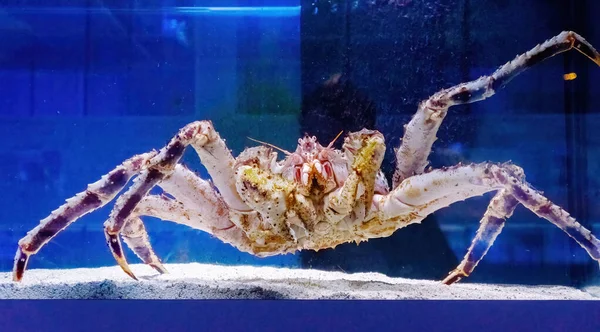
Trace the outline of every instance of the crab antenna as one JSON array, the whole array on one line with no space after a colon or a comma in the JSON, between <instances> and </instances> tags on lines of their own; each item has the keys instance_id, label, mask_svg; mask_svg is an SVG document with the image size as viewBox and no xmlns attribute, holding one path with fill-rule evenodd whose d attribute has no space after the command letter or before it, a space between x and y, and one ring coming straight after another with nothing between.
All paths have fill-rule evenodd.
<instances>
[{"instance_id":1,"label":"crab antenna","mask_svg":"<svg viewBox=\"0 0 600 332\"><path fill-rule=\"evenodd\" d=\"M255 139L254 139L250 137L246 137L249 139L258 143L260 143L278 150L282 152L287 155L291 155L292 153L276 146L272 144Z\"/></svg>"},{"instance_id":2,"label":"crab antenna","mask_svg":"<svg viewBox=\"0 0 600 332\"><path fill-rule=\"evenodd\" d=\"M336 140L342 135L343 131L344 130L340 131L336 137L331 141L327 147L327 148L331 148Z\"/></svg>"}]
</instances>

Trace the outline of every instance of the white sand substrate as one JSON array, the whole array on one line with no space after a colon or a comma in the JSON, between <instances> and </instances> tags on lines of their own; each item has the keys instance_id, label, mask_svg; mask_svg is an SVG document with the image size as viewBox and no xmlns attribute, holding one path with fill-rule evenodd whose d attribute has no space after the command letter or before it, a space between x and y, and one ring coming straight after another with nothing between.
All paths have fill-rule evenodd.
<instances>
[{"instance_id":1,"label":"white sand substrate","mask_svg":"<svg viewBox=\"0 0 600 332\"><path fill-rule=\"evenodd\" d=\"M462 283L446 286L437 281L391 278L378 273L361 273L351 274L313 270L246 266L227 266L192 263L188 264L166 264L169 274L159 275L147 265L135 264L130 266L140 281L131 280L118 266L94 268L64 269L39 269L27 270L21 283L12 282L12 273L0 273L0 299L423 299L530 300L595 300L593 293L562 286L527 286Z\"/></svg>"}]
</instances>

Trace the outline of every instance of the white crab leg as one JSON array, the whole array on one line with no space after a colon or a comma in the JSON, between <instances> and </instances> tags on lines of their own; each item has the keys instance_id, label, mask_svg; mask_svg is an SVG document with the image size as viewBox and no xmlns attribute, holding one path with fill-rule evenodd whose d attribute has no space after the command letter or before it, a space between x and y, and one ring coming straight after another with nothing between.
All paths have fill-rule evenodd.
<instances>
[{"instance_id":1,"label":"white crab leg","mask_svg":"<svg viewBox=\"0 0 600 332\"><path fill-rule=\"evenodd\" d=\"M215 236L226 243L232 244L241 251L250 252L248 244L249 242L244 232L232 223L226 228L220 228L210 223L214 221L222 222L228 218L227 214L220 213L216 216L186 205L176 199L163 195L159 196L155 195L148 195L139 203L135 211L128 219L121 233L124 241L143 262L151 266L161 273L167 272L154 252L151 246L148 235L140 216L148 216L158 218L165 221L174 222L196 229L204 231Z\"/></svg>"},{"instance_id":2,"label":"white crab leg","mask_svg":"<svg viewBox=\"0 0 600 332\"><path fill-rule=\"evenodd\" d=\"M487 179L484 183L487 164L476 164L467 166L457 166L441 169L432 170L431 172L411 177L405 180L387 195L376 197L376 203L383 219L390 219L410 213L417 213L422 218L438 210L451 204L471 197L478 196L491 191L502 189L503 185Z\"/></svg>"},{"instance_id":3,"label":"white crab leg","mask_svg":"<svg viewBox=\"0 0 600 332\"><path fill-rule=\"evenodd\" d=\"M233 208L245 211L249 210L234 189L233 170L227 168L233 165L233 158L210 121L197 121L184 126L159 153L153 152L131 158L96 183L90 185L86 191L75 196L45 219L21 240L15 258L13 277L15 281L21 280L30 255L34 254L55 235L81 216L106 204L116 196L132 176L139 174L133 185L118 199L109 218L105 223L105 235L111 252L124 271L135 278L127 266L118 235L125 226L136 207L152 188L173 172L186 147L191 144L206 164L208 171L217 183L225 201Z\"/></svg>"},{"instance_id":4,"label":"white crab leg","mask_svg":"<svg viewBox=\"0 0 600 332\"><path fill-rule=\"evenodd\" d=\"M54 211L46 218L40 221L39 225L34 228L24 237L19 241L13 271L13 281L19 281L22 279L29 257L37 252L55 236L69 225L84 215L97 209L109 203L120 192L130 179L143 168L150 159L156 155L156 151L143 154L137 155L128 159L104 176L98 181L89 185L86 190L67 200L66 203Z\"/></svg>"},{"instance_id":5,"label":"white crab leg","mask_svg":"<svg viewBox=\"0 0 600 332\"><path fill-rule=\"evenodd\" d=\"M563 32L558 35L537 46L502 66L489 76L485 76L473 81L455 86L438 92L419 105L417 112L405 127L405 132L401 142L401 146L396 150L396 168L393 178L393 189L405 179L416 174L422 174L428 163L428 158L438 130L447 113L449 107L479 101L487 98L503 87L513 78L528 68L542 61L560 53L573 49L581 52L600 66L600 55L584 38L573 32Z\"/></svg>"},{"instance_id":6,"label":"white crab leg","mask_svg":"<svg viewBox=\"0 0 600 332\"><path fill-rule=\"evenodd\" d=\"M207 128L209 134L210 140L203 145L191 144L198 155L202 164L207 170L213 182L227 205L232 209L240 211L252 211L241 198L236 188L234 168L235 159L226 145L225 140L220 137L211 124Z\"/></svg>"},{"instance_id":7,"label":"white crab leg","mask_svg":"<svg viewBox=\"0 0 600 332\"><path fill-rule=\"evenodd\" d=\"M176 165L174 172L159 185L164 191L174 197L189 210L194 211L197 216L201 216L203 219L194 219L194 223L185 223L189 226L207 232L211 233L214 228L224 229L232 227L233 223L228 219L229 208L221 196L217 193L209 182L199 177L193 172L182 165ZM164 202L170 201L165 198Z\"/></svg>"},{"instance_id":8,"label":"white crab leg","mask_svg":"<svg viewBox=\"0 0 600 332\"><path fill-rule=\"evenodd\" d=\"M147 233L139 216L149 216L185 225L208 233L215 236L226 243L232 244L241 251L249 252L248 240L244 232L229 219L229 208L222 198L214 189L209 182L200 178L194 173L178 163L172 173L158 185L175 198L171 198L165 195L158 196L154 195L145 196L139 203L126 222L121 232L124 241L136 254L143 261L161 273L166 273L165 269L151 247ZM126 265L126 260L124 256L119 259Z\"/></svg>"},{"instance_id":9,"label":"white crab leg","mask_svg":"<svg viewBox=\"0 0 600 332\"><path fill-rule=\"evenodd\" d=\"M207 219L208 215L205 215L194 207L187 206L180 201L163 194L164 195L148 195L141 201L132 215L133 217L142 216L149 216L158 218L163 220L177 223L212 234L213 227L210 226L210 222Z\"/></svg>"},{"instance_id":10,"label":"white crab leg","mask_svg":"<svg viewBox=\"0 0 600 332\"><path fill-rule=\"evenodd\" d=\"M160 260L152 248L147 231L140 216L148 216L162 219L162 220L175 222L206 231L209 230L205 227L198 227L198 221L201 217L201 213L186 206L181 202L169 197L165 195L148 195L143 198L126 221L124 226L120 234L127 245L142 261L155 269L162 274L167 272Z\"/></svg>"},{"instance_id":11,"label":"white crab leg","mask_svg":"<svg viewBox=\"0 0 600 332\"><path fill-rule=\"evenodd\" d=\"M233 160L228 161L227 157L231 155L225 146L224 142L214 129L210 121L198 121L189 124L182 128L158 154L149 161L147 167L135 180L134 184L122 195L118 199L108 219L104 224L104 231L107 243L113 256L124 272L136 279L133 273L129 268L123 253L119 235L127 220L141 200L152 188L167 177L172 174L186 147L190 145L196 150L202 161L207 163L207 170L223 188L219 187L234 204L233 208L242 207L236 200L240 196L231 196L236 190L229 188L234 182L233 178L227 178L229 174L233 175ZM219 158L226 158L220 161Z\"/></svg>"},{"instance_id":12,"label":"white crab leg","mask_svg":"<svg viewBox=\"0 0 600 332\"><path fill-rule=\"evenodd\" d=\"M167 219L204 231L217 237L224 242L234 244L239 250L247 252L245 244L249 242L242 231L231 220L229 212L230 208L225 202L221 194L217 193L209 182L200 178L192 171L181 165L177 165L174 172L164 181L160 185L165 191L176 198L176 200L188 210L195 214L195 219L185 215L173 219L168 215L158 216L166 221ZM176 207L171 207L166 211L176 211ZM146 202L145 206L154 206ZM143 211L144 206L142 206L140 211Z\"/></svg>"},{"instance_id":13,"label":"white crab leg","mask_svg":"<svg viewBox=\"0 0 600 332\"><path fill-rule=\"evenodd\" d=\"M124 241L144 263L148 264L161 273L167 273L151 246L148 235L140 216L150 216L177 223L196 229L201 230L215 236L224 242L233 244L242 251L249 251L247 245L249 241L243 231L230 221L228 207L220 196L214 189L209 182L200 178L183 166L178 164L172 174L159 184L164 190L176 198L172 198L165 195L148 195L142 199L126 222L121 233Z\"/></svg>"},{"instance_id":14,"label":"white crab leg","mask_svg":"<svg viewBox=\"0 0 600 332\"><path fill-rule=\"evenodd\" d=\"M490 211L484 221L492 216L497 218L506 217L512 213L514 203L506 197L510 196L537 215L549 221L564 231L584 248L593 259L600 261L600 241L566 212L561 208L550 201L524 181L523 170L514 165L482 163L464 166L460 165L446 169L434 170L429 173L418 175L405 180L387 196L376 197L375 204L384 221L395 222L404 215L418 214L408 219L410 223L418 221L431 213L455 202L496 190L504 190L504 202L508 202L508 206L494 212L497 202L492 202ZM493 225L484 225L480 232L482 238L476 240L475 245L479 247L489 247L497 234ZM473 258L468 260L475 262L482 258L485 252L474 253ZM395 226L399 228L406 226L407 223Z\"/></svg>"}]
</instances>

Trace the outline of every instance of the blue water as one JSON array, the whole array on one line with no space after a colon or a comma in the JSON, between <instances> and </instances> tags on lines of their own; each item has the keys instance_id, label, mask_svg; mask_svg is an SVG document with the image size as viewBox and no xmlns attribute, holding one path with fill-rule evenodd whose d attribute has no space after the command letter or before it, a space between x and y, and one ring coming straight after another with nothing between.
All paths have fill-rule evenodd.
<instances>
[{"instance_id":1,"label":"blue water","mask_svg":"<svg viewBox=\"0 0 600 332\"><path fill-rule=\"evenodd\" d=\"M0 10L0 187L0 270L10 271L18 239L67 199L132 155L161 147L181 127L194 120L211 119L235 155L253 143L248 136L291 150L305 130L327 141L341 130L355 130L332 114L324 121L314 121L306 111L356 107L360 102L374 107L364 120L356 118L353 125L373 127L385 133L389 151L384 168L390 178L393 170L391 153L419 102L438 90L490 73L498 66L565 29L574 29L600 49L600 29L592 23L600 4L574 5L533 1L526 4L515 1L398 1L393 7L385 1L194 1L162 0L146 6L144 1L5 1ZM599 174L598 126L600 70L580 54L570 53L545 61L515 79L492 99L468 106L452 108L441 129L431 160L434 167L466 162L511 161L524 168L529 182L571 213L584 225L600 235L600 210L596 208L600 185ZM240 252L202 232L151 218L145 219L153 247L165 263L198 262L309 267L347 271L378 271L394 276L440 279L463 258L491 196L485 195L440 211L421 226L412 226L387 239L373 240L359 246L351 244L329 251L259 259ZM598 277L598 266L570 237L520 206L469 281L578 284ZM103 266L115 264L103 240L102 225L112 208L110 204L72 224L31 259L29 268L58 268ZM338 106L328 105L319 89L332 74L343 72L349 85L337 97ZM208 178L193 152L188 152L183 162ZM573 71L579 75L574 81L563 81L563 74ZM138 259L127 250L130 263Z\"/></svg>"}]
</instances>

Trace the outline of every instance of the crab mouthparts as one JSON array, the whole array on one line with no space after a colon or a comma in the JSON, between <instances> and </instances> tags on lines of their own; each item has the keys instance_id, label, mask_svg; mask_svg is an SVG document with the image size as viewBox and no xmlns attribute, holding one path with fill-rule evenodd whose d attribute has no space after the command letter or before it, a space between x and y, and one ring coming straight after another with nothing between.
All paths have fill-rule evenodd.
<instances>
[{"instance_id":1,"label":"crab mouthparts","mask_svg":"<svg viewBox=\"0 0 600 332\"><path fill-rule=\"evenodd\" d=\"M327 180L328 176L326 169L320 161L317 160L310 164L305 163L302 168L301 173L301 181L304 186L308 187L311 182L315 180L318 184L319 182Z\"/></svg>"}]
</instances>

